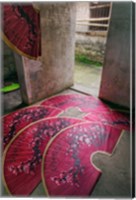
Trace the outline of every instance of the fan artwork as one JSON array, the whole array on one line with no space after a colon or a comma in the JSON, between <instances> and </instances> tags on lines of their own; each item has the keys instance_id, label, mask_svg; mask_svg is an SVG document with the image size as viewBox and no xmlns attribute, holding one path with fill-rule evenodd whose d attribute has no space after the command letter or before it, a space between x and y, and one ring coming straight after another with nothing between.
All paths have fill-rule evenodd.
<instances>
[{"instance_id":1,"label":"fan artwork","mask_svg":"<svg viewBox=\"0 0 136 200\"><path fill-rule=\"evenodd\" d=\"M52 137L61 130L69 126L77 123L82 122L82 120L74 118L60 117L52 117L54 118L43 119L32 124L25 129L20 131L11 141L7 147L4 152L4 159L3 163L4 167L3 172L5 185L8 191L13 195L26 196L30 194L35 188L39 183L41 180L41 161L43 153L44 150L51 137Z\"/></svg>"},{"instance_id":2,"label":"fan artwork","mask_svg":"<svg viewBox=\"0 0 136 200\"><path fill-rule=\"evenodd\" d=\"M102 172L92 163L92 158L95 153L100 152L111 155L122 134L122 130L129 130L130 126L129 118L127 114L123 114L117 111L113 110L100 100L92 96L76 94L71 93L66 95L56 95L45 100L39 105L32 106L21 109L6 115L2 118L4 131L3 142L4 149L2 162L3 166L3 180L5 187L10 194L16 196L27 196L31 194L39 184L41 181L47 195L52 196L86 196L90 195ZM67 109L76 107L83 113L82 119L70 117L66 117ZM63 117L59 115L63 113Z\"/></svg>"},{"instance_id":3,"label":"fan artwork","mask_svg":"<svg viewBox=\"0 0 136 200\"><path fill-rule=\"evenodd\" d=\"M121 135L121 130L112 127L101 123L87 122L81 123L68 128L62 131L53 138L50 144L45 150L43 158L42 169L42 178L44 185L46 193L50 196L75 196L86 197L91 194L93 188L101 174L100 170L96 169L92 162L92 158L93 154L99 151L104 152L111 154L115 146Z\"/></svg>"},{"instance_id":4,"label":"fan artwork","mask_svg":"<svg viewBox=\"0 0 136 200\"><path fill-rule=\"evenodd\" d=\"M39 56L41 55L41 41L40 20L40 14L32 5L28 4L11 3L7 3L2 5L3 21L3 38L7 45L18 53L29 58L35 59Z\"/></svg>"},{"instance_id":5,"label":"fan artwork","mask_svg":"<svg viewBox=\"0 0 136 200\"><path fill-rule=\"evenodd\" d=\"M107 112L103 112L95 113L90 113L85 116L84 119L91 121L97 122L95 121L97 121L101 122L105 124L111 125L117 128L126 130L130 130L130 125L129 118L127 114L123 114L119 112L115 111L111 111Z\"/></svg>"},{"instance_id":6,"label":"fan artwork","mask_svg":"<svg viewBox=\"0 0 136 200\"><path fill-rule=\"evenodd\" d=\"M4 131L3 141L4 149L6 146L16 133L30 123L46 117L52 116L56 116L62 112L63 111L58 108L56 108L45 106L33 106L29 107L15 111L15 112L8 114L3 117L3 133Z\"/></svg>"},{"instance_id":7,"label":"fan artwork","mask_svg":"<svg viewBox=\"0 0 136 200\"><path fill-rule=\"evenodd\" d=\"M43 105L48 105L60 108L64 110L65 110L71 107L75 107L75 106L79 107L81 111L85 112L98 111L108 111L111 109L99 99L94 97L90 95L72 94L65 94L63 95L57 95L53 97L47 99L40 104Z\"/></svg>"}]
</instances>

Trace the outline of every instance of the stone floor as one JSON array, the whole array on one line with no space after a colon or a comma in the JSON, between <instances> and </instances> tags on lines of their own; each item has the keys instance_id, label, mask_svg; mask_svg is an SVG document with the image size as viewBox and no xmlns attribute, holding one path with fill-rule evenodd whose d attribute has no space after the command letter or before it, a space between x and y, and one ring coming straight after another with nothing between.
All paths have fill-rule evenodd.
<instances>
[{"instance_id":1,"label":"stone floor","mask_svg":"<svg viewBox=\"0 0 136 200\"><path fill-rule=\"evenodd\" d=\"M93 157L93 162L98 168L102 170L102 175L96 185L90 197L93 198L131 198L131 171L130 140L131 139L130 134L128 131L124 131L120 140L116 147L116 148L111 156L107 156L107 155L100 153L95 154ZM87 72L86 73L85 82L83 86L81 80L83 80L83 73L79 73L75 75L75 79L79 80L76 83L76 84L83 87L82 90L85 86L87 88L90 82L94 80L96 80L92 83L93 87L89 93L92 92L94 96L98 96L98 90L100 81L100 76L96 78L96 74L100 74L101 73L101 69L99 68L95 68L91 70L95 73L93 78L93 72L88 79L88 81L86 74L90 74L87 67L87 69L82 69ZM4 106L4 110L3 110L5 114L14 110L15 110L20 107L24 107L24 104L22 104L22 98L21 100L20 90L17 90L17 91L4 95L2 99L2 103ZM46 196L41 182L38 187L35 190L30 196L33 197L42 197ZM67 116L75 116L80 118L84 114L75 108L72 109L67 110L69 111L63 113L62 115ZM62 93L76 92L76 91L69 89ZM8 195L6 191L4 189L3 196L7 196ZM81 87L77 88L76 89L76 90L80 88ZM81 68L81 66L77 67ZM87 92L87 89L86 91L83 92Z\"/></svg>"},{"instance_id":2,"label":"stone floor","mask_svg":"<svg viewBox=\"0 0 136 200\"><path fill-rule=\"evenodd\" d=\"M87 64L86 65L81 63L76 63L75 67L74 82L74 86L71 88L73 88L80 91L85 92L94 96L98 96L99 94L99 90L101 78L102 71L102 67L99 67L91 65L91 66Z\"/></svg>"}]
</instances>

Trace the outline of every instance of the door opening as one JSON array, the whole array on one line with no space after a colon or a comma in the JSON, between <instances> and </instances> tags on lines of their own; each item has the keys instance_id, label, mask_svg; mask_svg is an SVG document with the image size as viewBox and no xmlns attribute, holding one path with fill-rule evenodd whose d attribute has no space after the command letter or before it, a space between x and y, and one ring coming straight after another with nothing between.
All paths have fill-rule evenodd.
<instances>
[{"instance_id":1,"label":"door opening","mask_svg":"<svg viewBox=\"0 0 136 200\"><path fill-rule=\"evenodd\" d=\"M108 29L111 12L111 3L101 3L93 2L95 3L85 2L81 2L76 4L77 15L76 16L76 33L75 39L76 37L75 50L75 62L74 81L74 85L72 88L76 90L96 96L98 96L99 92L99 89L101 80L102 68L104 60L105 49Z\"/></svg>"}]
</instances>

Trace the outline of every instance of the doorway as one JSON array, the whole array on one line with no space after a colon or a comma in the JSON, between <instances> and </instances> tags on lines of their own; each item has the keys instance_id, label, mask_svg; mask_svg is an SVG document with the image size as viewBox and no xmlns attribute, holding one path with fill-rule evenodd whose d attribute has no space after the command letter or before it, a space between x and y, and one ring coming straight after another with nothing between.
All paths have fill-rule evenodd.
<instances>
[{"instance_id":1,"label":"doorway","mask_svg":"<svg viewBox=\"0 0 136 200\"><path fill-rule=\"evenodd\" d=\"M74 85L72 88L76 90L90 94L94 96L98 96L99 94L99 89L101 80L102 70L104 59L106 44L108 29L110 19L111 11L111 3L107 3L87 2L81 2L76 4L76 8L77 12L76 17L76 31L75 36L76 40L75 47L75 62Z\"/></svg>"}]
</instances>

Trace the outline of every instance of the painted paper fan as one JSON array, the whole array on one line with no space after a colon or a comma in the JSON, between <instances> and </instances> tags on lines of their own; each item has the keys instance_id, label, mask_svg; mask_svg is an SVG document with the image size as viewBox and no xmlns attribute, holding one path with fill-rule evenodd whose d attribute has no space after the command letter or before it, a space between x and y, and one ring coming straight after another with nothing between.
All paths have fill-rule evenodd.
<instances>
[{"instance_id":1,"label":"painted paper fan","mask_svg":"<svg viewBox=\"0 0 136 200\"><path fill-rule=\"evenodd\" d=\"M98 120L98 122L102 122L102 123L114 126L116 128L128 130L130 130L130 123L129 116L127 114L123 114L117 111L108 111L110 112L106 111L108 112L103 112L93 113L93 112L86 115L84 118L86 120L97 122Z\"/></svg>"},{"instance_id":2,"label":"painted paper fan","mask_svg":"<svg viewBox=\"0 0 136 200\"><path fill-rule=\"evenodd\" d=\"M108 111L111 109L99 99L94 97L90 95L86 95L76 94L70 93L72 94L57 95L49 98L42 102L41 105L49 105L53 106L58 107L64 110L68 109L68 108L76 106L80 108L81 111L85 112L98 111L98 112L103 111Z\"/></svg>"},{"instance_id":3,"label":"painted paper fan","mask_svg":"<svg viewBox=\"0 0 136 200\"><path fill-rule=\"evenodd\" d=\"M41 55L41 42L40 21L40 13L30 4L8 3L2 5L3 21L2 19L3 31L3 38L7 45L18 53L29 58L35 59L39 56Z\"/></svg>"},{"instance_id":4,"label":"painted paper fan","mask_svg":"<svg viewBox=\"0 0 136 200\"><path fill-rule=\"evenodd\" d=\"M8 114L3 117L3 143L4 149L6 146L16 133L23 128L29 124L40 119L51 116L56 116L62 112L62 110L58 108L51 107L45 106L33 106L29 107L15 111L15 112Z\"/></svg>"},{"instance_id":5,"label":"painted paper fan","mask_svg":"<svg viewBox=\"0 0 136 200\"><path fill-rule=\"evenodd\" d=\"M44 152L42 164L42 179L47 195L52 196L58 197L62 196L64 197L77 196L84 197L90 195L97 181L101 174L101 171L97 168L96 168L92 162L92 157L96 152L101 151L106 153L111 154L118 140L121 135L121 130L112 127L101 123L88 122L84 122L79 124L74 125L71 127L67 128L59 133L52 139L50 143L46 148Z\"/></svg>"},{"instance_id":6,"label":"painted paper fan","mask_svg":"<svg viewBox=\"0 0 136 200\"><path fill-rule=\"evenodd\" d=\"M51 137L52 137L64 128L76 123L82 122L82 120L81 119L62 117L53 117L51 118L45 119L35 122L27 127L26 129L20 131L12 140L6 148L4 152L3 161L3 177L4 183L7 189L12 195L25 196L29 195L35 188L39 183L41 180L41 161L44 150ZM59 146L57 147L56 148L56 157L59 150Z\"/></svg>"}]
</instances>

